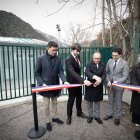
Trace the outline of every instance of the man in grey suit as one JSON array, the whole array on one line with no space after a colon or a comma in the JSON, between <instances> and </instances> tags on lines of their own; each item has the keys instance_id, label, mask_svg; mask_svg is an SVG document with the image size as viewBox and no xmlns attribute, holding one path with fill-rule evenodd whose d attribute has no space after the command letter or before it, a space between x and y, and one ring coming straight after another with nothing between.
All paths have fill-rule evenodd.
<instances>
[{"instance_id":1,"label":"man in grey suit","mask_svg":"<svg viewBox=\"0 0 140 140\"><path fill-rule=\"evenodd\" d=\"M62 67L61 59L56 55L57 53L58 48L58 44L56 42L52 41L51 40L48 44L48 48L45 54L39 57L37 60L34 74L37 81L40 86L57 85L59 84L59 79L60 77L62 81L64 84L68 84L70 83L66 82L66 78L64 74L63 65ZM53 113L52 122L55 122L59 124L63 124L63 121L56 117L58 116L57 111L57 98L60 94L60 90L56 90L52 91L40 92L39 94L43 96L43 104L45 112L46 122L46 129L51 132L52 128L50 117L50 108L49 110L50 99L52 102L52 109Z\"/></svg>"},{"instance_id":2,"label":"man in grey suit","mask_svg":"<svg viewBox=\"0 0 140 140\"><path fill-rule=\"evenodd\" d=\"M122 49L117 47L114 47L112 50L112 59L109 60L106 66L106 73L109 91L108 94L108 109L106 117L105 116L104 120L108 120L112 118L114 112L115 121L115 125L119 125L120 123L120 119L122 107L122 98L124 89L118 87L112 86L112 83L126 83L128 77L129 71L128 65L126 61L125 60L121 58L122 54Z\"/></svg>"}]
</instances>

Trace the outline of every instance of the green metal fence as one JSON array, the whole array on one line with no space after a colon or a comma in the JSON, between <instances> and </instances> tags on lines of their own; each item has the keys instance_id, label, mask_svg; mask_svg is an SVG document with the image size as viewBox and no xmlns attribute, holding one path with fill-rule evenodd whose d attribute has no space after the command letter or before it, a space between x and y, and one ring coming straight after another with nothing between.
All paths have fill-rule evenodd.
<instances>
[{"instance_id":1,"label":"green metal fence","mask_svg":"<svg viewBox=\"0 0 140 140\"><path fill-rule=\"evenodd\" d=\"M34 46L29 46L5 45L0 45L0 101L5 100L22 97L31 95L31 91L30 87L31 83L36 83L36 82L34 78L34 70L37 57L45 53L46 47L47 46L38 46L40 45ZM82 48L81 54L82 66L82 74L85 79L85 76L84 74L86 63L89 62L92 56L93 51L98 50L100 51L102 55L102 59L101 59L105 64L111 56L111 52L112 48L107 47L109 48ZM59 48L58 55L62 58L62 62L64 66L64 71L65 69L65 61L66 57L70 54L70 48ZM62 91L62 95L67 94L67 90L66 89ZM104 93L106 94L106 87Z\"/></svg>"}]
</instances>

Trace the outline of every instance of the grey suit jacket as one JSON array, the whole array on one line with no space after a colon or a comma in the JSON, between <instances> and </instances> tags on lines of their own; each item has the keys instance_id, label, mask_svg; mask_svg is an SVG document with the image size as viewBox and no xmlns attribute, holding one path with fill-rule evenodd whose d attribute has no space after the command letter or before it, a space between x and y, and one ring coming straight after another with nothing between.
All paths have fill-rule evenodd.
<instances>
[{"instance_id":1,"label":"grey suit jacket","mask_svg":"<svg viewBox=\"0 0 140 140\"><path fill-rule=\"evenodd\" d=\"M119 83L125 83L127 80L129 72L129 68L127 63L124 59L120 58L119 62L118 62L115 70L113 72L114 60L112 59L110 59L107 64L106 66L107 82L110 81L114 80L112 81L117 81Z\"/></svg>"}]
</instances>

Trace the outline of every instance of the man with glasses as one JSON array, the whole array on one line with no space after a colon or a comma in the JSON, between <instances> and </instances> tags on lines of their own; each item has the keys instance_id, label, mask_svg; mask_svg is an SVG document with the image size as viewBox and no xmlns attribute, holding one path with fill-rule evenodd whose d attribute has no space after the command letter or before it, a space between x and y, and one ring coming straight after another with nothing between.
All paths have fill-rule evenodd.
<instances>
[{"instance_id":1,"label":"man with glasses","mask_svg":"<svg viewBox=\"0 0 140 140\"><path fill-rule=\"evenodd\" d=\"M79 56L81 49L81 45L78 43L74 43L71 48L71 52L70 56L66 59L66 73L67 81L71 84L83 84L83 83L88 86L91 84L88 80L84 80L81 76L81 67L80 54ZM68 117L66 121L66 122L69 126L71 123L72 117L71 119L72 115L72 110L75 98L76 98L76 102L77 116L79 117L86 118L85 114L82 111L82 106L81 108L82 102L82 87L77 87L75 88L69 88L68 90L69 94L67 106L67 117Z\"/></svg>"},{"instance_id":2,"label":"man with glasses","mask_svg":"<svg viewBox=\"0 0 140 140\"><path fill-rule=\"evenodd\" d=\"M104 120L108 120L112 118L114 112L115 121L115 125L119 125L120 124L120 120L122 109L122 98L124 89L118 87L112 86L112 83L126 83L128 77L129 71L128 65L126 61L125 60L121 58L122 54L122 49L117 47L114 47L112 50L112 59L109 60L106 66L106 70L108 86L109 89L107 90L109 91L108 94L108 109L106 117L105 116Z\"/></svg>"},{"instance_id":3,"label":"man with glasses","mask_svg":"<svg viewBox=\"0 0 140 140\"><path fill-rule=\"evenodd\" d=\"M102 120L100 118L100 101L104 100L103 99L103 81L105 80L106 76L105 68L106 68L105 64L101 62L100 63L101 55L99 51L96 51L93 53L92 60L87 64L85 73L88 79L92 84L90 86L86 86L85 91L85 100L87 101L87 105L88 111L89 116L87 120L87 123L91 123L94 117L97 122L97 123L102 124ZM93 101L94 103L94 110L93 107Z\"/></svg>"},{"instance_id":4,"label":"man with glasses","mask_svg":"<svg viewBox=\"0 0 140 140\"><path fill-rule=\"evenodd\" d=\"M64 74L63 66L62 65L61 60L57 55L58 45L56 42L52 41L50 41L47 46L48 46L46 53L38 58L37 60L34 74L37 81L40 86L57 85L59 84L59 79L60 77L62 81L64 84L68 84L70 83L66 82L66 78ZM63 124L64 122L58 118L56 117L58 116L57 111L57 98L60 94L60 90L56 90L52 91L40 92L40 96L41 94L43 97L43 104L45 112L46 122L46 129L51 132L52 128L50 116L50 111L49 107L50 103L50 99L52 102L52 109L53 113L52 122L55 122L59 124Z\"/></svg>"}]
</instances>

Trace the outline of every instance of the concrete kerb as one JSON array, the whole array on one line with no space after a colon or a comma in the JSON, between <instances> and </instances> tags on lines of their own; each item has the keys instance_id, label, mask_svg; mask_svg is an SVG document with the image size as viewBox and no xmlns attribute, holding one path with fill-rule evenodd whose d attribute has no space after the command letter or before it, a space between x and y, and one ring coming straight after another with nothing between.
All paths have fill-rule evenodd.
<instances>
[{"instance_id":1,"label":"concrete kerb","mask_svg":"<svg viewBox=\"0 0 140 140\"><path fill-rule=\"evenodd\" d=\"M30 102L32 100L32 96L28 96L26 97L16 98L14 99L1 101L0 104L0 109L6 108L9 107L14 106L25 103L26 102ZM68 101L68 96L67 95L63 95L58 98L58 102L61 102ZM43 97L41 95L37 95L37 101L42 102L43 102ZM108 96L106 95L104 95L104 101L107 101L108 100ZM84 101L84 97L83 95L83 99Z\"/></svg>"},{"instance_id":2,"label":"concrete kerb","mask_svg":"<svg viewBox=\"0 0 140 140\"><path fill-rule=\"evenodd\" d=\"M14 99L2 101L0 103L0 109L9 107L25 103L26 102L30 102L32 100L32 96L28 96L26 97L16 98ZM130 105L131 100L132 92L128 90L125 90L123 96L123 102L124 102ZM58 102L63 102L68 100L68 96L66 95L62 95L58 98ZM42 102L43 100L41 95L37 95L37 101ZM108 101L108 95L104 95L103 97L103 101ZM84 97L83 95L83 99L84 101Z\"/></svg>"}]
</instances>

